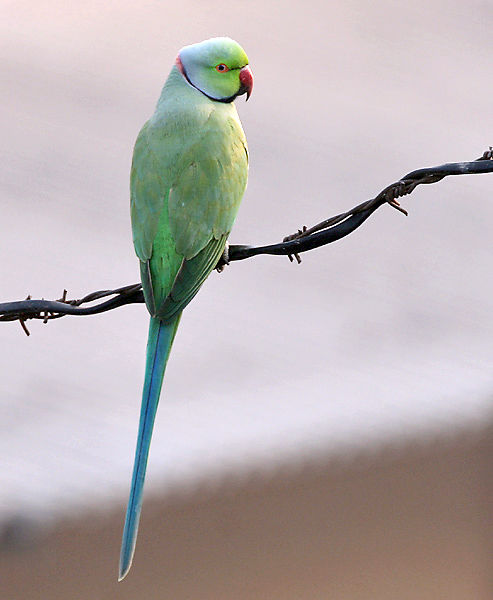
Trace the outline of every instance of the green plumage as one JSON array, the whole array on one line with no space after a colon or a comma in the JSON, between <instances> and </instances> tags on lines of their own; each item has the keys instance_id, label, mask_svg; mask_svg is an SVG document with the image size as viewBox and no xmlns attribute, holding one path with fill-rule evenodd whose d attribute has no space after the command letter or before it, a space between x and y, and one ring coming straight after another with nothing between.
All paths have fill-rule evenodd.
<instances>
[{"instance_id":1,"label":"green plumage","mask_svg":"<svg viewBox=\"0 0 493 600\"><path fill-rule=\"evenodd\" d=\"M134 150L131 173L131 215L134 245L139 261L144 294L151 319L148 337L146 368L134 466L121 548L119 579L123 579L131 566L136 542L150 442L165 369L182 311L195 295L222 255L247 183L248 157L245 137L232 100L239 94L251 92L253 81L247 58L240 46L228 38L216 38L182 49L163 89L154 114L139 133Z\"/></svg>"},{"instance_id":2,"label":"green plumage","mask_svg":"<svg viewBox=\"0 0 493 600\"><path fill-rule=\"evenodd\" d=\"M144 292L148 308L152 314L166 321L186 306L219 260L232 227L247 181L248 159L246 141L234 104L213 101L188 84L175 65L166 83L155 113L142 129L136 142L131 173L131 209L134 245L142 266Z\"/></svg>"}]
</instances>

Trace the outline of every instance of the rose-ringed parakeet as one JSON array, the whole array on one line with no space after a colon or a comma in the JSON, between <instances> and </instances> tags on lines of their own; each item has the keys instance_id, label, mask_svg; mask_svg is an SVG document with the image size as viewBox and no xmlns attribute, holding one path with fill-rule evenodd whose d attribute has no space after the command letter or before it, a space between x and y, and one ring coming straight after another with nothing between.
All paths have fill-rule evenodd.
<instances>
[{"instance_id":1,"label":"rose-ringed parakeet","mask_svg":"<svg viewBox=\"0 0 493 600\"><path fill-rule=\"evenodd\" d=\"M166 365L182 311L195 295L222 255L247 183L248 157L246 139L233 102L237 96L246 93L247 100L252 90L253 79L245 52L234 40L223 37L184 47L180 52L165 84L153 115L139 133L134 150L131 173L131 214L134 246L139 259L145 301L151 316L148 338L144 385L135 459L120 556L119 580L123 579L130 569L134 552L141 509L144 481L152 431Z\"/></svg>"}]
</instances>

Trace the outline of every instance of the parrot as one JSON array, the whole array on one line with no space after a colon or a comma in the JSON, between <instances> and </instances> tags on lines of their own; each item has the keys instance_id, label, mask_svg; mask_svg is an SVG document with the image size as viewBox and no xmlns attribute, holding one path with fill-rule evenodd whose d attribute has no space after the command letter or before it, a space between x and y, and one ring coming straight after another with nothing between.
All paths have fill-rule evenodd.
<instances>
[{"instance_id":1,"label":"parrot","mask_svg":"<svg viewBox=\"0 0 493 600\"><path fill-rule=\"evenodd\" d=\"M130 569L134 555L143 497L143 490L152 432L166 366L182 312L217 265L225 251L228 238L247 184L249 156L245 135L233 101L242 94L250 97L253 86L253 76L246 53L238 43L227 37L215 37L180 49L162 90L153 115L142 127L135 143L130 176L130 197L133 243L139 262L144 299L150 316L141 407L133 471L122 539L118 581L122 580Z\"/></svg>"}]
</instances>

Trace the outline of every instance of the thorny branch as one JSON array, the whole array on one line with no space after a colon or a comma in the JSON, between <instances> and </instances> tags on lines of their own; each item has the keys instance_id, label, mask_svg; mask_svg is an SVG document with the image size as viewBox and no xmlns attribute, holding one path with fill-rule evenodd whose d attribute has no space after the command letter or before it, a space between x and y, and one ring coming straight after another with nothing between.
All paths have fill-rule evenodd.
<instances>
[{"instance_id":1,"label":"thorny branch","mask_svg":"<svg viewBox=\"0 0 493 600\"><path fill-rule=\"evenodd\" d=\"M309 228L304 227L295 234L287 236L281 243L256 247L241 245L230 245L226 253L216 267L219 272L226 264L263 254L288 256L292 262L294 256L299 264L301 260L299 254L341 239L354 231L382 205L387 203L407 216L407 211L401 207L397 199L410 194L418 185L435 183L448 176L455 175L489 173L493 173L493 148L491 147L479 158L471 162L449 163L435 167L420 169L409 173L396 182L389 185L374 198L360 204L350 210L327 219ZM30 335L24 322L29 319L39 319L45 322L67 315L89 315L101 313L128 304L144 302L141 284L133 284L116 289L93 292L78 300L67 300L65 289L62 298L55 301L45 300L33 300L29 295L26 300L14 302L0 303L0 321L19 321L27 335ZM89 308L81 306L104 298L110 298Z\"/></svg>"}]
</instances>

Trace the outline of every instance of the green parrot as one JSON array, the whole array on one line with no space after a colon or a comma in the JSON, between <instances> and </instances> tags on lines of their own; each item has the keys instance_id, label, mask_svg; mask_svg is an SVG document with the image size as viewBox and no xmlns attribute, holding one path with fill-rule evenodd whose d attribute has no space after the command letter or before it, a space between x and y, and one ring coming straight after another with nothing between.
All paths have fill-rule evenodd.
<instances>
[{"instance_id":1,"label":"green parrot","mask_svg":"<svg viewBox=\"0 0 493 600\"><path fill-rule=\"evenodd\" d=\"M249 98L254 83L246 54L239 44L227 37L219 37L181 48L164 87L153 115L140 131L134 149L131 173L131 213L134 247L140 262L141 277L146 304L151 316L148 336L145 375L134 466L123 534L119 570L119 581L129 572L134 553L142 503L144 481L152 432L166 365L182 312L221 258L247 183L248 153L245 136L233 101L243 93Z\"/></svg>"}]
</instances>

